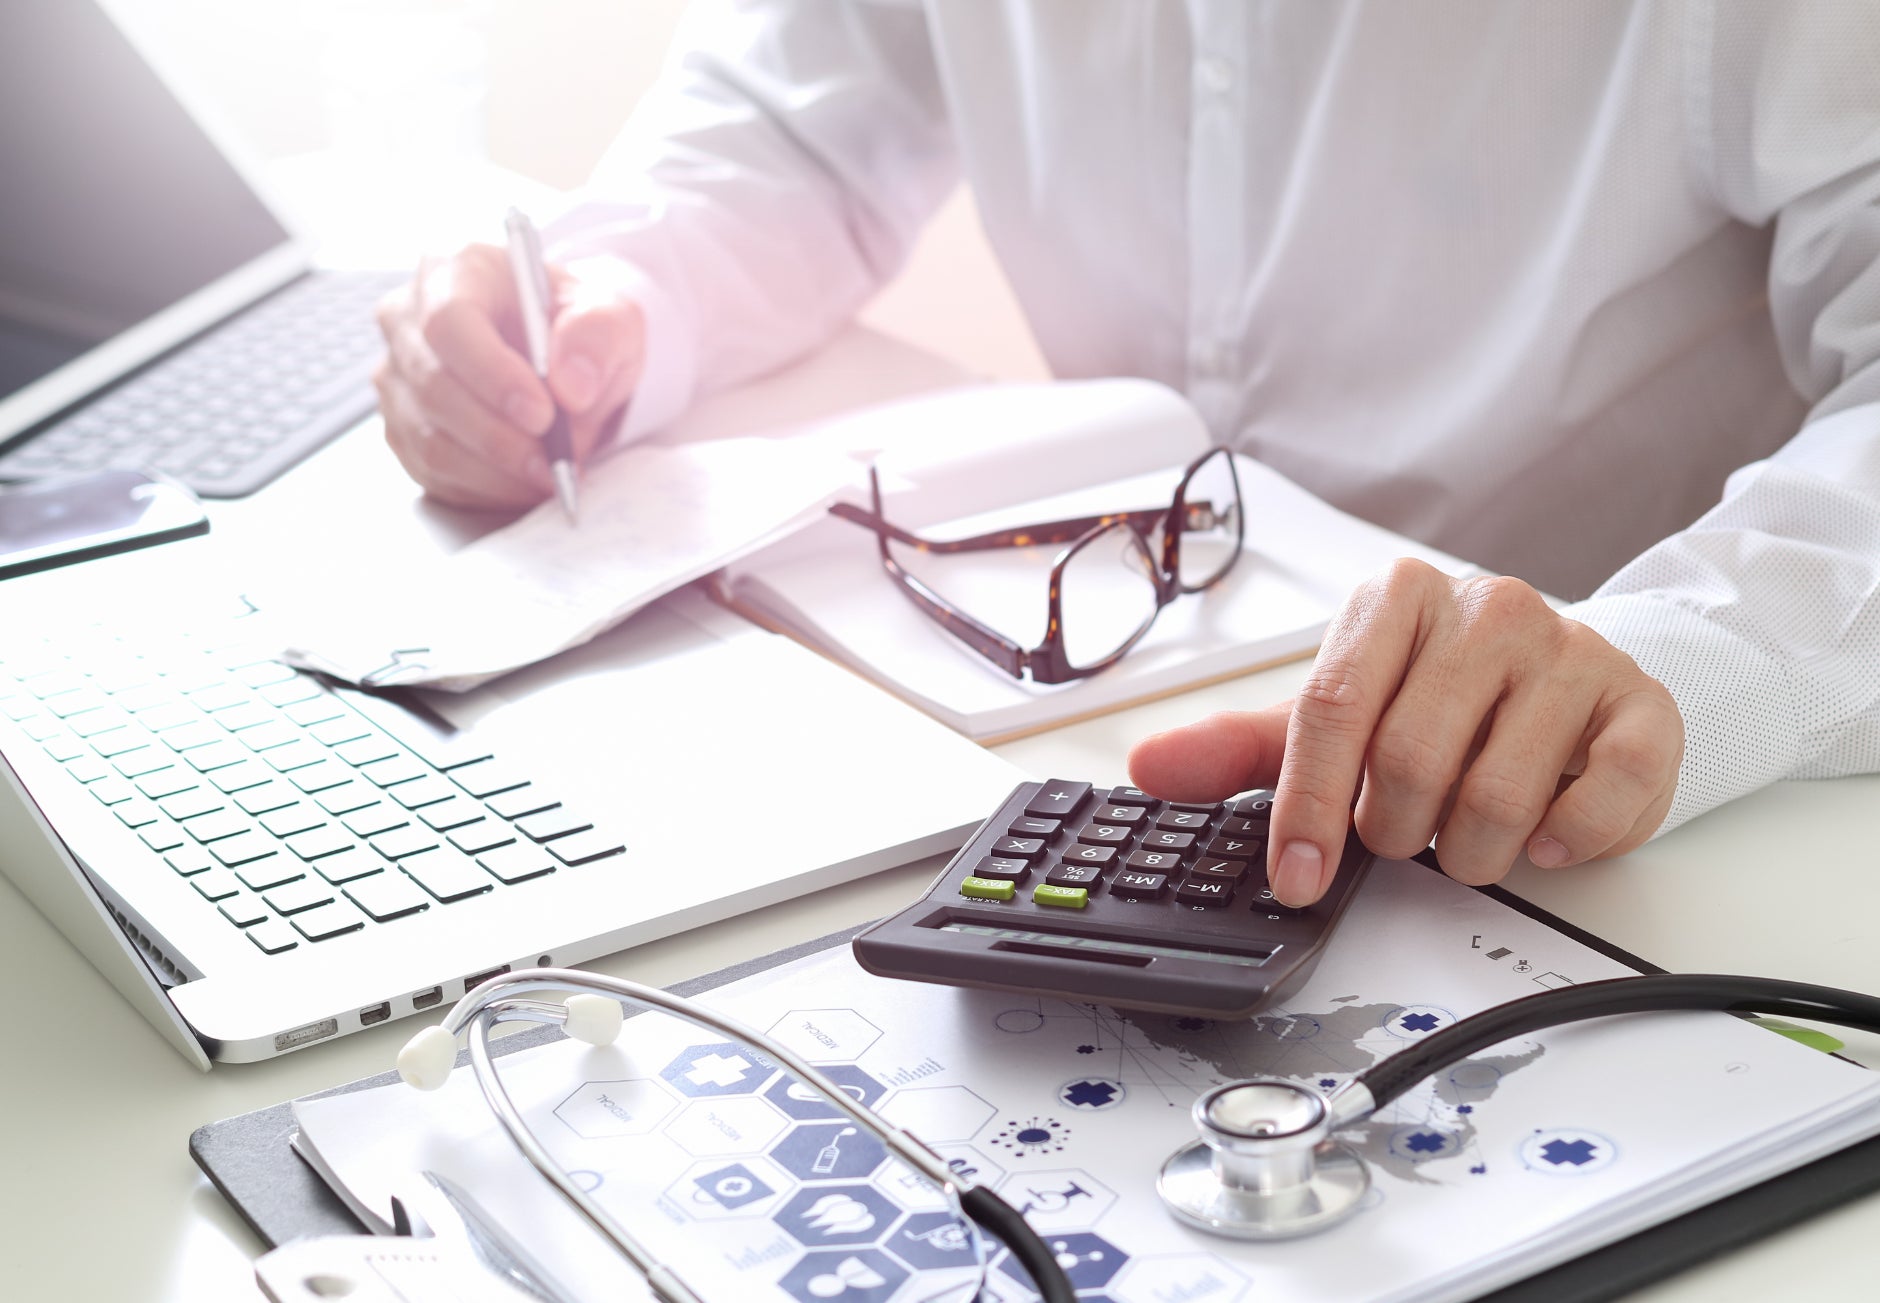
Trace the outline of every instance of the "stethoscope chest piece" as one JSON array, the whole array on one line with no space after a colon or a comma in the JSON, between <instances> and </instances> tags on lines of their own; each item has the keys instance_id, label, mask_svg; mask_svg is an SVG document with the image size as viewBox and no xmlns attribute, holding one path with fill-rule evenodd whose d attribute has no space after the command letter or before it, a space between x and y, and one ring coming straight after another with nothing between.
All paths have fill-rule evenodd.
<instances>
[{"instance_id":1,"label":"stethoscope chest piece","mask_svg":"<svg viewBox=\"0 0 1880 1303\"><path fill-rule=\"evenodd\" d=\"M1353 1150L1330 1139L1333 1121L1324 1099L1311 1090L1280 1080L1247 1080L1215 1088L1197 1100L1192 1113L1201 1138L1176 1152L1163 1166L1156 1185L1161 1199L1180 1221L1210 1233L1242 1239L1283 1239L1323 1230L1354 1213L1370 1185L1368 1168Z\"/></svg>"}]
</instances>

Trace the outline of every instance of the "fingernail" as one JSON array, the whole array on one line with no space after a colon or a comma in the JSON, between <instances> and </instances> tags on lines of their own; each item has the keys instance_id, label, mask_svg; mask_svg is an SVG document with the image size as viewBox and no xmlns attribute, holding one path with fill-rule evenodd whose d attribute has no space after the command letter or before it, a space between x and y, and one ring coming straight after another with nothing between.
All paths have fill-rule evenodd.
<instances>
[{"instance_id":1,"label":"fingernail","mask_svg":"<svg viewBox=\"0 0 1880 1303\"><path fill-rule=\"evenodd\" d=\"M586 357L574 356L565 363L559 376L562 395L569 409L576 412L582 412L588 409L597 398L601 379L599 369L595 363Z\"/></svg>"},{"instance_id":2,"label":"fingernail","mask_svg":"<svg viewBox=\"0 0 1880 1303\"><path fill-rule=\"evenodd\" d=\"M511 422L530 433L541 433L547 426L547 417L536 398L517 391L508 396L504 403L504 412Z\"/></svg>"},{"instance_id":3,"label":"fingernail","mask_svg":"<svg viewBox=\"0 0 1880 1303\"><path fill-rule=\"evenodd\" d=\"M1323 892L1324 856L1318 847L1310 843L1296 840L1286 843L1272 875L1271 888L1280 902L1291 907L1299 907L1315 901Z\"/></svg>"},{"instance_id":4,"label":"fingernail","mask_svg":"<svg viewBox=\"0 0 1880 1303\"><path fill-rule=\"evenodd\" d=\"M1528 858L1536 865L1543 868L1557 868L1566 865L1572 857L1569 850L1561 843L1550 837L1542 837L1532 842L1527 849Z\"/></svg>"}]
</instances>

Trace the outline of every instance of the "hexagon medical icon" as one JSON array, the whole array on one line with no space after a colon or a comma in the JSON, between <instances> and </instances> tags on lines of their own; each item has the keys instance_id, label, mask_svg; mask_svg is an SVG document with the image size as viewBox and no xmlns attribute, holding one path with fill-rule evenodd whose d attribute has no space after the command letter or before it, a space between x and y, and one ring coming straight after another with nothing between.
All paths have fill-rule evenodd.
<instances>
[{"instance_id":1,"label":"hexagon medical icon","mask_svg":"<svg viewBox=\"0 0 1880 1303\"><path fill-rule=\"evenodd\" d=\"M771 1218L778 1226L807 1247L872 1244L881 1240L902 1215L901 1210L876 1189L860 1184L809 1187L798 1191Z\"/></svg>"},{"instance_id":2,"label":"hexagon medical icon","mask_svg":"<svg viewBox=\"0 0 1880 1303\"><path fill-rule=\"evenodd\" d=\"M750 1047L731 1042L720 1042L687 1047L660 1073L661 1077L682 1093L694 1097L757 1093L769 1080L776 1067L772 1060Z\"/></svg>"},{"instance_id":3,"label":"hexagon medical icon","mask_svg":"<svg viewBox=\"0 0 1880 1303\"><path fill-rule=\"evenodd\" d=\"M881 1029L852 1009L821 1009L817 1010L792 1010L767 1029L771 1037L812 1063L855 1061L881 1037Z\"/></svg>"},{"instance_id":4,"label":"hexagon medical icon","mask_svg":"<svg viewBox=\"0 0 1880 1303\"><path fill-rule=\"evenodd\" d=\"M845 1116L817 1090L785 1072L767 1088L764 1096L790 1117L802 1120L831 1119ZM835 1064L820 1068L822 1075L851 1100L866 1107L872 1107L885 1093L886 1087L863 1070L850 1064Z\"/></svg>"},{"instance_id":5,"label":"hexagon medical icon","mask_svg":"<svg viewBox=\"0 0 1880 1303\"><path fill-rule=\"evenodd\" d=\"M556 1117L578 1134L590 1138L645 1134L654 1130L676 1105L670 1096L650 1078L584 1083L554 1109Z\"/></svg>"}]
</instances>

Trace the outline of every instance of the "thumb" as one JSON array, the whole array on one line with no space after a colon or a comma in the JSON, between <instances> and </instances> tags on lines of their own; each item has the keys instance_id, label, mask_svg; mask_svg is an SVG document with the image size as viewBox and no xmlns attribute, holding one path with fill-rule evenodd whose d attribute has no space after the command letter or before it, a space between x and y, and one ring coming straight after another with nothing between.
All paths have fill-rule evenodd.
<instances>
[{"instance_id":1,"label":"thumb","mask_svg":"<svg viewBox=\"0 0 1880 1303\"><path fill-rule=\"evenodd\" d=\"M1136 743L1128 755L1128 771L1133 785L1159 798L1176 801L1216 801L1250 788L1271 786L1278 778L1292 706L1291 700L1258 711L1216 713L1194 723L1149 736Z\"/></svg>"}]
</instances>

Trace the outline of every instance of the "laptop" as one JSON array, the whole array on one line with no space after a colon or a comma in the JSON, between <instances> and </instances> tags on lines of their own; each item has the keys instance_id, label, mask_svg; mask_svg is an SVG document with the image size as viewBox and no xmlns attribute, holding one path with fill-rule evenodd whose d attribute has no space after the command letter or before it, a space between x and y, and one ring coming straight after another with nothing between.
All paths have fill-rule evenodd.
<instances>
[{"instance_id":1,"label":"laptop","mask_svg":"<svg viewBox=\"0 0 1880 1303\"><path fill-rule=\"evenodd\" d=\"M683 592L590 643L468 694L361 694L273 662L264 618L243 604L216 616L113 624L8 621L0 631L0 871L195 1065L261 1060L410 1014L437 1014L482 979L514 967L573 964L955 848L1022 776L1013 766L812 653Z\"/></svg>"},{"instance_id":2,"label":"laptop","mask_svg":"<svg viewBox=\"0 0 1880 1303\"><path fill-rule=\"evenodd\" d=\"M315 270L311 252L236 161L94 0L16 0L0 9L0 257L0 481L20 481L115 467L163 471L206 497L240 497L255 490L367 414L375 403L369 373L383 347L371 309L405 275L397 272Z\"/></svg>"}]
</instances>

